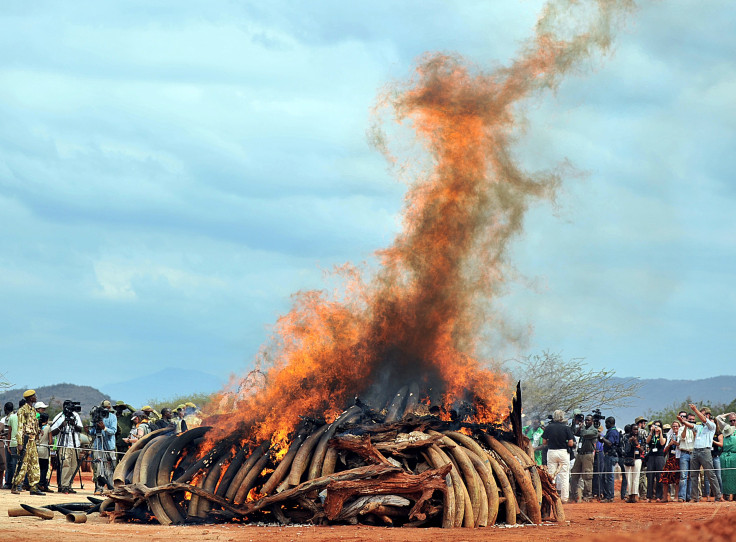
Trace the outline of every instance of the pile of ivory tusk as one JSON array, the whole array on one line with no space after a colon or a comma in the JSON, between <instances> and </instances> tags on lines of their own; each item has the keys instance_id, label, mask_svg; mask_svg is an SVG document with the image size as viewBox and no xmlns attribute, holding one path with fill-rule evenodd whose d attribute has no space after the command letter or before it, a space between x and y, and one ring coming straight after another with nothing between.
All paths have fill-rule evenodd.
<instances>
[{"instance_id":1,"label":"pile of ivory tusk","mask_svg":"<svg viewBox=\"0 0 736 542\"><path fill-rule=\"evenodd\" d=\"M381 419L357 405L346 410L332 424L305 420L295 431L285 454L277 454L268 441L245 448L235 435L219 441L206 453L201 450L210 427L199 427L177 435L166 429L153 432L136 442L118 464L114 474L115 489L107 496L115 502L115 511L110 514L114 521L157 521L163 525L225 521L334 524L363 524L404 526L483 527L501 523L509 525L564 520L561 502L545 469L536 465L530 455L513 442L513 434L492 427L442 421L434 416L417 417L410 414L401 419L389 412Z\"/></svg>"}]
</instances>

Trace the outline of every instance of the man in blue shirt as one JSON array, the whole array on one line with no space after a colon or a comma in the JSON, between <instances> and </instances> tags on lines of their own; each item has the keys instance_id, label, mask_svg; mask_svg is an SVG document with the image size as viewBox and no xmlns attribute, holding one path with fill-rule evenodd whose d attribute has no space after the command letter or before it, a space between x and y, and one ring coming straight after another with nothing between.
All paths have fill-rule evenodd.
<instances>
[{"instance_id":1,"label":"man in blue shirt","mask_svg":"<svg viewBox=\"0 0 736 542\"><path fill-rule=\"evenodd\" d=\"M112 406L110 401L106 400L101 403L99 410L101 417L95 424L89 427L89 433L93 438L92 449L94 450L92 464L95 471L94 479L95 481L95 494L101 494L106 485L112 490L112 476L116 463L115 449L116 451L115 439L117 428L117 419L116 415L112 414Z\"/></svg>"},{"instance_id":2,"label":"man in blue shirt","mask_svg":"<svg viewBox=\"0 0 736 542\"><path fill-rule=\"evenodd\" d=\"M599 439L603 442L604 463L603 492L603 498L602 502L613 502L614 498L614 470L615 466L618 462L618 455L620 444L620 434L618 430L615 426L615 419L610 416L605 420L606 434Z\"/></svg>"},{"instance_id":3,"label":"man in blue shirt","mask_svg":"<svg viewBox=\"0 0 736 542\"><path fill-rule=\"evenodd\" d=\"M718 502L722 501L722 495L719 483L713 465L711 452L713 439L715 435L716 426L714 422L706 417L705 413L710 414L710 410L707 406L702 412L693 404L689 404L690 407L702 423L693 425L687 420L683 421L686 427L694 430L695 436L694 447L691 459L690 466L692 483L691 484L691 500L697 503L700 499L700 489L699 482L700 468L702 467L712 487L717 488L715 501Z\"/></svg>"}]
</instances>

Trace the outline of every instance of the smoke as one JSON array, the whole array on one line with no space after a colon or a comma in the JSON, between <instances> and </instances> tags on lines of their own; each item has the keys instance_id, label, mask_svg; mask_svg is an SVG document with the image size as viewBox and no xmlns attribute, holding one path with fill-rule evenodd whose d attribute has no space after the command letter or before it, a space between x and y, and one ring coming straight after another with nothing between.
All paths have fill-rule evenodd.
<instances>
[{"instance_id":1,"label":"smoke","mask_svg":"<svg viewBox=\"0 0 736 542\"><path fill-rule=\"evenodd\" d=\"M544 90L555 89L567 72L586 69L585 60L610 49L613 32L623 13L632 8L632 1L600 0L596 2L550 1L541 14L534 34L510 65L486 74L457 55L430 53L420 59L410 80L390 85L378 98L372 136L374 143L409 182L401 229L392 246L378 252L379 268L369 276L348 265L339 270L346 288L335 293L311 291L296 293L292 310L277 321L272 340L261 349L260 360L267 370L264 388L239 400L237 408L225 398L220 404L241 414L231 415L226 423L243 423L255 429L261 439L294 427L300 415L335 416L355 394L381 398L410 382L418 382L424 393L448 406L460 398L475 404L478 420L498 421L507 405L507 378L476 357L483 330L490 328L504 334L504 318L493 310L493 301L502 292L508 275L507 253L511 242L521 233L525 214L532 200L553 198L561 177L557 174L532 174L516 162L511 151L518 129L523 102ZM406 129L410 127L421 154L395 152L404 146Z\"/></svg>"}]
</instances>

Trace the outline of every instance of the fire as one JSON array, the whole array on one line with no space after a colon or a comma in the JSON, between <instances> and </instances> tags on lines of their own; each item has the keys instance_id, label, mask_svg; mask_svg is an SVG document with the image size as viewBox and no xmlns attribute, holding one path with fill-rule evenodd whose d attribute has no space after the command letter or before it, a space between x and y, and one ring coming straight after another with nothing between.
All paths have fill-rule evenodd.
<instances>
[{"instance_id":1,"label":"fire","mask_svg":"<svg viewBox=\"0 0 736 542\"><path fill-rule=\"evenodd\" d=\"M552 198L559 181L557 174L530 175L515 163L510 149L517 130L518 103L541 89L557 86L561 75L575 66L575 61L596 48L605 50L610 42L611 19L617 9L631 5L629 1L601 0L594 6L603 25L592 21L589 28L564 36L557 17L569 2L551 2L540 17L536 34L514 63L489 74L470 67L458 56L431 53L421 58L411 81L393 86L380 96L376 109L376 144L391 158L391 127L412 127L427 167L409 181L401 231L391 246L378 252L379 266L371 272L346 265L336 271L345 287L336 293L306 291L295 294L292 311L278 319L271 339L261 350L256 369L237 388L214 402L225 415L219 419L213 438L245 426L253 443L270 440L279 457L286 453L289 436L303 415L333 420L356 395L385 405L386 392L393 393L400 386L417 383L423 405L440 405L444 416L452 417L459 402L472 405L471 419L478 422L498 422L507 411L509 383L506 375L493 369L493 359L482 359L480 352L490 331L501 337L507 336L505 322L492 304L506 284L509 267L505 259L511 242L521 233L525 213L533 198ZM380 122L391 116L396 123Z\"/></svg>"}]
</instances>

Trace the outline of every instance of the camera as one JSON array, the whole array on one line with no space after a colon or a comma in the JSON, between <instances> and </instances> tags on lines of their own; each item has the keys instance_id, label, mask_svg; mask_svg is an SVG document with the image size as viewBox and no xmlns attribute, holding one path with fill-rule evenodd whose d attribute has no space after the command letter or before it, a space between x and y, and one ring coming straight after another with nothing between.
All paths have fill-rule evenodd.
<instances>
[{"instance_id":1,"label":"camera","mask_svg":"<svg viewBox=\"0 0 736 542\"><path fill-rule=\"evenodd\" d=\"M81 403L78 401L65 400L63 404L63 411L64 415L68 417L72 416L74 412L81 413Z\"/></svg>"},{"instance_id":2,"label":"camera","mask_svg":"<svg viewBox=\"0 0 736 542\"><path fill-rule=\"evenodd\" d=\"M93 425L95 425L104 420L109 414L108 410L99 406L94 406L90 412L91 421Z\"/></svg>"},{"instance_id":3,"label":"camera","mask_svg":"<svg viewBox=\"0 0 736 542\"><path fill-rule=\"evenodd\" d=\"M592 412L593 421L593 425L597 428L600 427L600 421L604 419L606 417L602 414L600 409L593 409Z\"/></svg>"}]
</instances>

